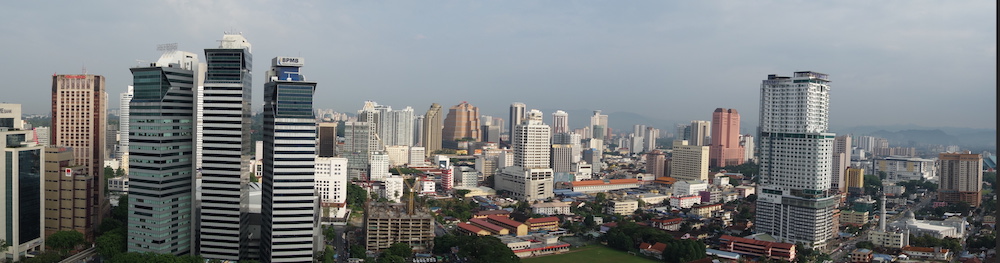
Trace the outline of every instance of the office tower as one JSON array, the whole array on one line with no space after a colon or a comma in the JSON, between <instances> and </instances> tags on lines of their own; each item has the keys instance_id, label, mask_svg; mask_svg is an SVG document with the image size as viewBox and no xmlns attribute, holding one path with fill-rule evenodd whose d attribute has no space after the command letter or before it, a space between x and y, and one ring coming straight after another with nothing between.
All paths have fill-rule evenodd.
<instances>
[{"instance_id":1,"label":"office tower","mask_svg":"<svg viewBox=\"0 0 1000 263\"><path fill-rule=\"evenodd\" d=\"M690 133L688 141L690 145L703 146L708 146L711 142L710 135L711 137L711 122L707 121L697 120L691 122L690 129Z\"/></svg>"},{"instance_id":2,"label":"office tower","mask_svg":"<svg viewBox=\"0 0 1000 263\"><path fill-rule=\"evenodd\" d=\"M601 114L601 110L595 110L593 114L590 119L590 127L592 127L592 138L601 139L607 139L610 135L608 129L608 115Z\"/></svg>"},{"instance_id":3,"label":"office tower","mask_svg":"<svg viewBox=\"0 0 1000 263\"><path fill-rule=\"evenodd\" d=\"M503 150L497 148L496 142L483 147L481 154L475 156L475 169L482 175L484 182L488 186L492 186L494 182L495 176L502 167L499 167L500 163L500 157Z\"/></svg>"},{"instance_id":4,"label":"office tower","mask_svg":"<svg viewBox=\"0 0 1000 263\"><path fill-rule=\"evenodd\" d=\"M665 177L669 175L665 173L666 169L665 164L666 157L664 153L658 150L653 150L646 154L646 160L645 169L646 173L652 174L654 178Z\"/></svg>"},{"instance_id":5,"label":"office tower","mask_svg":"<svg viewBox=\"0 0 1000 263\"><path fill-rule=\"evenodd\" d=\"M756 156L755 152L756 148L755 145L754 136L750 134L744 134L746 135L741 135L740 139L740 143L741 147L744 151L744 161L749 162L751 161L756 162Z\"/></svg>"},{"instance_id":6,"label":"office tower","mask_svg":"<svg viewBox=\"0 0 1000 263\"><path fill-rule=\"evenodd\" d=\"M102 75L56 75L52 76L51 116L52 120L49 145L56 146L73 147L76 165L82 165L98 180L100 185L97 199L94 203L98 210L104 202L103 185L104 158L106 157L107 95L105 88L106 79ZM97 220L102 220L103 213L99 212Z\"/></svg>"},{"instance_id":7,"label":"office tower","mask_svg":"<svg viewBox=\"0 0 1000 263\"><path fill-rule=\"evenodd\" d=\"M349 121L344 123L344 135L345 141L344 145L338 148L339 155L348 159L348 175L353 179L368 180L368 175L370 146L372 141L371 136L370 124L366 122L353 122Z\"/></svg>"},{"instance_id":8,"label":"office tower","mask_svg":"<svg viewBox=\"0 0 1000 263\"><path fill-rule=\"evenodd\" d=\"M442 132L442 140L449 141L456 141L466 139L470 139L473 141L480 141L481 130L480 132L479 112L478 107L473 106L463 101L463 102L450 108L448 113L444 121L444 126Z\"/></svg>"},{"instance_id":9,"label":"office tower","mask_svg":"<svg viewBox=\"0 0 1000 263\"><path fill-rule=\"evenodd\" d=\"M432 104L424 116L422 135L423 135L422 140L423 146L428 157L432 154L441 149L442 139L442 131L441 106L436 103L432 103Z\"/></svg>"},{"instance_id":10,"label":"office tower","mask_svg":"<svg viewBox=\"0 0 1000 263\"><path fill-rule=\"evenodd\" d=\"M424 147L409 147L409 158L407 163L413 166L418 166L426 164L426 155Z\"/></svg>"},{"instance_id":11,"label":"office tower","mask_svg":"<svg viewBox=\"0 0 1000 263\"><path fill-rule=\"evenodd\" d=\"M734 109L717 108L713 113L713 117L711 125L710 165L714 167L736 166L742 164L745 160L743 155L744 153L739 141L740 119L739 113Z\"/></svg>"},{"instance_id":12,"label":"office tower","mask_svg":"<svg viewBox=\"0 0 1000 263\"><path fill-rule=\"evenodd\" d=\"M194 215L194 197L195 165L194 161L195 147L195 93L199 63L197 54L183 51L167 51L154 63L147 67L130 68L133 76L134 96L130 104L130 126L128 220L128 251L181 255L191 253L197 229L192 221Z\"/></svg>"},{"instance_id":13,"label":"office tower","mask_svg":"<svg viewBox=\"0 0 1000 263\"><path fill-rule=\"evenodd\" d=\"M841 192L847 192L845 173L850 164L851 148L852 142L850 134L834 137L834 142L832 155L831 188Z\"/></svg>"},{"instance_id":14,"label":"office tower","mask_svg":"<svg viewBox=\"0 0 1000 263\"><path fill-rule=\"evenodd\" d=\"M568 133L569 131L568 117L568 113L561 110L557 110L556 112L552 113L553 123L553 134L564 133Z\"/></svg>"},{"instance_id":15,"label":"office tower","mask_svg":"<svg viewBox=\"0 0 1000 263\"><path fill-rule=\"evenodd\" d=\"M322 216L325 218L343 218L346 214L346 192L347 186L350 182L347 175L347 165L348 161L346 158L332 157L319 157L318 155L315 159L315 184L316 190L323 208Z\"/></svg>"},{"instance_id":16,"label":"office tower","mask_svg":"<svg viewBox=\"0 0 1000 263\"><path fill-rule=\"evenodd\" d=\"M250 134L250 109L253 61L251 51L251 46L241 34L225 34L218 48L205 49L206 70L202 92L203 98L203 105L198 115L201 119L202 128L201 133L201 191L199 223L199 253L207 259L232 260L239 260L241 253L246 254L249 249L242 240L249 238L244 222L248 220L245 185L249 182L249 178L242 175L249 173L249 158L251 149Z\"/></svg>"},{"instance_id":17,"label":"office tower","mask_svg":"<svg viewBox=\"0 0 1000 263\"><path fill-rule=\"evenodd\" d=\"M567 173L571 172L572 162L572 145L566 144L552 144L551 155L551 166L554 173Z\"/></svg>"},{"instance_id":18,"label":"office tower","mask_svg":"<svg viewBox=\"0 0 1000 263\"><path fill-rule=\"evenodd\" d=\"M96 221L100 206L94 204L100 191L98 182L84 166L76 165L72 147L45 147L44 152L44 166L45 228L45 237L60 231L77 231L84 234L85 239L91 242L95 239L94 228L101 223Z\"/></svg>"},{"instance_id":19,"label":"office tower","mask_svg":"<svg viewBox=\"0 0 1000 263\"><path fill-rule=\"evenodd\" d=\"M371 202L365 207L363 234L365 238L364 248L369 251L378 251L389 248L394 243L401 242L409 245L416 253L429 253L433 249L435 233L435 218L427 208L410 207L404 204L383 203Z\"/></svg>"},{"instance_id":20,"label":"office tower","mask_svg":"<svg viewBox=\"0 0 1000 263\"><path fill-rule=\"evenodd\" d=\"M501 134L501 128L500 126L485 122L481 127L482 135L481 137L483 142L500 142Z\"/></svg>"},{"instance_id":21,"label":"office tower","mask_svg":"<svg viewBox=\"0 0 1000 263\"><path fill-rule=\"evenodd\" d=\"M413 146L418 146L423 147L423 133L424 115L416 115L413 120L413 130L412 134L413 136Z\"/></svg>"},{"instance_id":22,"label":"office tower","mask_svg":"<svg viewBox=\"0 0 1000 263\"><path fill-rule=\"evenodd\" d=\"M387 106L383 105L379 105L373 101L366 101L362 109L358 111L357 117L357 121L367 123L368 133L368 140L367 145L369 153L384 150L383 146L385 145L380 133L382 124L381 120L384 115L384 112L392 110Z\"/></svg>"},{"instance_id":23,"label":"office tower","mask_svg":"<svg viewBox=\"0 0 1000 263\"><path fill-rule=\"evenodd\" d=\"M391 175L389 170L390 164L389 155L382 151L378 151L369 153L369 159L368 180L377 181L383 181Z\"/></svg>"},{"instance_id":24,"label":"office tower","mask_svg":"<svg viewBox=\"0 0 1000 263\"><path fill-rule=\"evenodd\" d=\"M676 133L674 137L674 140L691 140L690 135L691 129L691 125L687 124L677 124L676 127Z\"/></svg>"},{"instance_id":25,"label":"office tower","mask_svg":"<svg viewBox=\"0 0 1000 263\"><path fill-rule=\"evenodd\" d=\"M859 194L863 193L864 181L864 169L858 168L853 168L849 167L844 171L845 182L843 187L847 192L855 194Z\"/></svg>"},{"instance_id":26,"label":"office tower","mask_svg":"<svg viewBox=\"0 0 1000 263\"><path fill-rule=\"evenodd\" d=\"M954 204L954 203L965 202L974 207L978 207L981 202L982 183L983 181L982 156L967 151L963 153L957 153L951 152L939 154L940 181L938 191L939 196L938 200Z\"/></svg>"},{"instance_id":27,"label":"office tower","mask_svg":"<svg viewBox=\"0 0 1000 263\"><path fill-rule=\"evenodd\" d=\"M839 197L830 191L831 158L833 147L834 134L828 132L829 96L828 74L806 71L794 73L793 77L770 75L761 85L759 136L758 140L761 180L757 208L756 232L770 235L783 243L801 243L810 247L823 247L834 234L831 230L833 225L833 211Z\"/></svg>"},{"instance_id":28,"label":"office tower","mask_svg":"<svg viewBox=\"0 0 1000 263\"><path fill-rule=\"evenodd\" d=\"M29 139L31 130L22 130L21 122L10 124L14 119L20 119L20 105L12 104L0 104L0 138L5 138L4 142L0 147L3 151L5 158L0 158L0 181L5 187L0 188L0 196L5 196L5 202L0 203L0 211L5 211L2 222L5 227L0 228L0 234L9 246L6 250L3 257L15 262L27 254L40 252L43 248L43 233L45 205L43 202L44 194L42 190L45 178L42 174L44 161L43 151L44 147ZM16 113L18 117L10 116ZM90 173L83 176L92 176Z\"/></svg>"},{"instance_id":29,"label":"office tower","mask_svg":"<svg viewBox=\"0 0 1000 263\"><path fill-rule=\"evenodd\" d=\"M550 166L551 134L551 128L543 122L543 114L537 110L530 110L522 124L515 126L515 131L512 135L514 156L513 161L513 166L504 167L499 177L496 181L497 190L510 192L513 198L529 201L540 200L553 197L553 171Z\"/></svg>"},{"instance_id":30,"label":"office tower","mask_svg":"<svg viewBox=\"0 0 1000 263\"><path fill-rule=\"evenodd\" d=\"M264 146L261 217L262 215L260 258L260 262L311 262L319 244L315 239L319 238L319 223L316 219L319 201L314 194L315 188L315 150L316 126L313 111L313 97L317 83L306 81L299 71L304 63L303 58L285 57L277 57L272 60L272 68L268 73L268 81L264 87Z\"/></svg>"},{"instance_id":31,"label":"office tower","mask_svg":"<svg viewBox=\"0 0 1000 263\"><path fill-rule=\"evenodd\" d=\"M674 141L673 146L671 165L671 172L670 176L678 180L697 181L708 181L709 147L707 146L689 145L689 141Z\"/></svg>"},{"instance_id":32,"label":"office tower","mask_svg":"<svg viewBox=\"0 0 1000 263\"><path fill-rule=\"evenodd\" d=\"M336 157L337 135L337 129L338 123L334 122L324 122L318 124L317 151L319 157Z\"/></svg>"},{"instance_id":33,"label":"office tower","mask_svg":"<svg viewBox=\"0 0 1000 263\"><path fill-rule=\"evenodd\" d=\"M388 157L390 167L402 166L408 163L409 159L409 146L397 145L393 145L391 146L387 146L385 153Z\"/></svg>"},{"instance_id":34,"label":"office tower","mask_svg":"<svg viewBox=\"0 0 1000 263\"><path fill-rule=\"evenodd\" d=\"M511 104L509 111L509 127L506 132L509 137L508 141L511 141L516 126L521 124L521 123L525 117L526 109L525 103L515 102Z\"/></svg>"},{"instance_id":35,"label":"office tower","mask_svg":"<svg viewBox=\"0 0 1000 263\"><path fill-rule=\"evenodd\" d=\"M120 98L119 131L119 150L118 157L122 164L122 168L127 173L129 138L128 140L129 130L129 122L130 114L129 105L134 95L134 90L133 86L129 85L126 92L120 94Z\"/></svg>"}]
</instances>

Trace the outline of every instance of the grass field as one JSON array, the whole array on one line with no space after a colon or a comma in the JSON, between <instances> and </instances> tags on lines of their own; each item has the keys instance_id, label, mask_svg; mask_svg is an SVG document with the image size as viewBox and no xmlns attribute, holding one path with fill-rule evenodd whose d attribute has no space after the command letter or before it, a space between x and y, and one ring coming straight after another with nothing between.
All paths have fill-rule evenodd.
<instances>
[{"instance_id":1,"label":"grass field","mask_svg":"<svg viewBox=\"0 0 1000 263\"><path fill-rule=\"evenodd\" d=\"M628 253L600 245L593 245L577 249L561 254L522 259L522 263L571 263L594 262L634 263L649 263L658 262L652 260L628 254Z\"/></svg>"}]
</instances>

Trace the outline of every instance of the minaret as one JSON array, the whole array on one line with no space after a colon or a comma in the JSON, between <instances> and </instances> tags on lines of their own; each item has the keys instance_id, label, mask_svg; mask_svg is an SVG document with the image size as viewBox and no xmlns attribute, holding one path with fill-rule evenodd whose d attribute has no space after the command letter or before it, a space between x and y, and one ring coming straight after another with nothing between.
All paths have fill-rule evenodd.
<instances>
[{"instance_id":1,"label":"minaret","mask_svg":"<svg viewBox=\"0 0 1000 263\"><path fill-rule=\"evenodd\" d=\"M884 232L886 232L886 219L885 221L886 213L886 205L885 207L886 200L886 196L884 192L880 203L880 212L879 227L879 231Z\"/></svg>"}]
</instances>

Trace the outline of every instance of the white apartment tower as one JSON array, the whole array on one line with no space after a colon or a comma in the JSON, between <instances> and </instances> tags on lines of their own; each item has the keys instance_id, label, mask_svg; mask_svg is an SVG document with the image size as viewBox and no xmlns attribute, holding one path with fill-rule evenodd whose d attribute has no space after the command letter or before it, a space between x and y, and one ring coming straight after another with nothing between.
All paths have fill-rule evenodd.
<instances>
[{"instance_id":1,"label":"white apartment tower","mask_svg":"<svg viewBox=\"0 0 1000 263\"><path fill-rule=\"evenodd\" d=\"M129 104L134 96L134 87L128 84L126 93L121 93L119 99L120 99L119 130L119 151L118 155L122 164L121 166L127 174L128 160L128 153L129 141L128 137L129 129L129 120L130 116L129 109Z\"/></svg>"},{"instance_id":2,"label":"white apartment tower","mask_svg":"<svg viewBox=\"0 0 1000 263\"><path fill-rule=\"evenodd\" d=\"M531 201L545 199L553 197L553 171L550 166L551 134L550 127L543 122L543 112L533 109L527 113L525 120L520 124L516 126L512 138L514 155L513 166L504 167L496 182L498 190L507 191L516 199Z\"/></svg>"},{"instance_id":3,"label":"white apartment tower","mask_svg":"<svg viewBox=\"0 0 1000 263\"><path fill-rule=\"evenodd\" d=\"M688 141L690 145L703 146L708 146L711 142L710 138L711 132L711 122L709 121L696 120L691 122L690 129L690 133Z\"/></svg>"},{"instance_id":4,"label":"white apartment tower","mask_svg":"<svg viewBox=\"0 0 1000 263\"><path fill-rule=\"evenodd\" d=\"M569 133L568 120L568 113L561 110L552 113L553 125L553 129L552 133L554 134L565 133Z\"/></svg>"},{"instance_id":5,"label":"white apartment tower","mask_svg":"<svg viewBox=\"0 0 1000 263\"><path fill-rule=\"evenodd\" d=\"M515 102L511 104L509 112L509 128L507 131L508 136L512 137L516 126L520 124L525 117L525 113L526 105L523 103Z\"/></svg>"},{"instance_id":6,"label":"white apartment tower","mask_svg":"<svg viewBox=\"0 0 1000 263\"><path fill-rule=\"evenodd\" d=\"M299 69L303 64L303 59L294 57L277 57L272 60L272 68L268 73L268 82L264 85L263 152L263 178L262 185L260 262L312 262L314 254L320 250L318 212L319 201L315 193L316 122L312 106L316 83L306 81L299 73Z\"/></svg>"},{"instance_id":7,"label":"white apartment tower","mask_svg":"<svg viewBox=\"0 0 1000 263\"><path fill-rule=\"evenodd\" d=\"M794 73L793 77L770 75L763 82L760 89L760 123L758 133L761 185L758 191L756 232L768 234L785 243L801 243L810 247L823 247L829 239L833 238L833 210L838 200L836 195L830 190L834 134L828 132L829 102L829 82L827 74L806 71Z\"/></svg>"}]
</instances>

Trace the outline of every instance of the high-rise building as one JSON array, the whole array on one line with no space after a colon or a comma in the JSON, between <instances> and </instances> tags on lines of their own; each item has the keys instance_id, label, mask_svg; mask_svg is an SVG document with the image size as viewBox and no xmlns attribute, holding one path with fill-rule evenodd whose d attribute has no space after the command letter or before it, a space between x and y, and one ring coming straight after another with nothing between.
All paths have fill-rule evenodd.
<instances>
[{"instance_id":1,"label":"high-rise building","mask_svg":"<svg viewBox=\"0 0 1000 263\"><path fill-rule=\"evenodd\" d=\"M83 166L76 165L72 149L67 147L46 147L44 155L45 225L45 237L60 231L77 231L84 234L85 239L91 242L95 241L94 228L101 223L96 221L99 207L95 202L100 191L98 182L88 170Z\"/></svg>"},{"instance_id":2,"label":"high-rise building","mask_svg":"<svg viewBox=\"0 0 1000 263\"><path fill-rule=\"evenodd\" d=\"M195 197L194 187L195 177L195 85L200 77L198 55L190 52L176 51L166 51L156 63L146 67L130 68L133 76L134 96L130 104L130 126L128 218L128 251L180 255L192 253L197 231L193 219L195 212L193 204Z\"/></svg>"},{"instance_id":3,"label":"high-rise building","mask_svg":"<svg viewBox=\"0 0 1000 263\"><path fill-rule=\"evenodd\" d=\"M315 195L315 150L316 126L313 111L313 97L317 83L306 81L299 71L304 63L303 58L287 57L277 57L272 60L272 68L268 73L268 81L264 87L264 105L263 136L264 146L261 217L262 215L260 258L260 262L311 262L315 253L319 251L322 242L318 242L319 234L318 209L319 201Z\"/></svg>"},{"instance_id":4,"label":"high-rise building","mask_svg":"<svg viewBox=\"0 0 1000 263\"><path fill-rule=\"evenodd\" d=\"M481 136L479 117L480 116L478 108L464 101L463 102L450 108L448 113L444 121L444 126L442 132L442 140L449 141L454 141L466 139L470 139L473 141L480 141L480 134Z\"/></svg>"},{"instance_id":5,"label":"high-rise building","mask_svg":"<svg viewBox=\"0 0 1000 263\"><path fill-rule=\"evenodd\" d=\"M97 200L92 203L99 207L94 210L99 210L104 203L103 183L104 159L107 155L106 149L107 105L108 96L105 88L106 80L104 76L85 74L83 75L52 75L51 112L52 122L49 145L55 146L70 147L74 149L75 163L85 167L88 172L99 181ZM99 211L97 221L102 220L103 213Z\"/></svg>"},{"instance_id":6,"label":"high-rise building","mask_svg":"<svg viewBox=\"0 0 1000 263\"><path fill-rule=\"evenodd\" d=\"M673 146L670 177L676 178L677 180L698 181L708 181L709 146L689 145L687 141L674 141Z\"/></svg>"},{"instance_id":7,"label":"high-rise building","mask_svg":"<svg viewBox=\"0 0 1000 263\"><path fill-rule=\"evenodd\" d=\"M432 104L424 116L423 123L422 140L423 146L428 158L432 154L441 149L442 139L442 129L441 106L436 103L432 103Z\"/></svg>"},{"instance_id":8,"label":"high-rise building","mask_svg":"<svg viewBox=\"0 0 1000 263\"><path fill-rule=\"evenodd\" d=\"M367 180L368 176L368 167L371 139L371 131L367 122L355 122L349 121L344 123L344 133L345 144L337 149L341 157L348 158L348 174L351 179L358 179Z\"/></svg>"},{"instance_id":9,"label":"high-rise building","mask_svg":"<svg viewBox=\"0 0 1000 263\"><path fill-rule=\"evenodd\" d=\"M608 115L602 114L600 110L595 110L593 114L590 119L590 127L592 127L592 138L599 139L608 139L610 136L608 129Z\"/></svg>"},{"instance_id":10,"label":"high-rise building","mask_svg":"<svg viewBox=\"0 0 1000 263\"><path fill-rule=\"evenodd\" d=\"M644 143L643 152L648 152L656 149L656 142L660 135L660 130L652 127L646 127L646 132L645 130L643 145Z\"/></svg>"},{"instance_id":11,"label":"high-rise building","mask_svg":"<svg viewBox=\"0 0 1000 263\"><path fill-rule=\"evenodd\" d=\"M325 218L343 218L346 214L346 192L347 186L350 182L347 175L347 165L348 161L346 158L332 157L316 157L315 174L315 186L321 202L324 211L321 215Z\"/></svg>"},{"instance_id":12,"label":"high-rise building","mask_svg":"<svg viewBox=\"0 0 1000 263\"><path fill-rule=\"evenodd\" d=\"M572 145L568 144L552 144L551 155L551 165L553 172L558 173L567 173L571 172L572 164Z\"/></svg>"},{"instance_id":13,"label":"high-rise building","mask_svg":"<svg viewBox=\"0 0 1000 263\"><path fill-rule=\"evenodd\" d=\"M674 137L674 140L691 140L690 134L691 130L691 125L687 124L677 124L676 127L676 133Z\"/></svg>"},{"instance_id":14,"label":"high-rise building","mask_svg":"<svg viewBox=\"0 0 1000 263\"><path fill-rule=\"evenodd\" d=\"M654 150L646 154L646 160L645 169L646 173L652 174L656 178L669 176L666 172L666 162L665 164L666 157L663 152L658 150Z\"/></svg>"},{"instance_id":15,"label":"high-rise building","mask_svg":"<svg viewBox=\"0 0 1000 263\"><path fill-rule=\"evenodd\" d=\"M516 126L521 124L521 123L525 117L526 109L525 103L515 102L511 104L509 111L509 127L506 132L507 132L508 136L513 136L514 131ZM511 138L507 140L512 140Z\"/></svg>"},{"instance_id":16,"label":"high-rise building","mask_svg":"<svg viewBox=\"0 0 1000 263\"><path fill-rule=\"evenodd\" d=\"M418 146L423 147L423 133L424 115L415 115L413 121L413 133L412 131L413 139L413 146Z\"/></svg>"},{"instance_id":17,"label":"high-rise building","mask_svg":"<svg viewBox=\"0 0 1000 263\"><path fill-rule=\"evenodd\" d=\"M130 111L129 105L134 95L134 90L133 86L129 85L126 92L120 94L119 119L119 134L118 138L119 144L119 151L118 156L122 164L121 166L127 175L128 162L129 134L129 126Z\"/></svg>"},{"instance_id":18,"label":"high-rise building","mask_svg":"<svg viewBox=\"0 0 1000 263\"><path fill-rule=\"evenodd\" d=\"M823 247L829 239L833 238L833 214L835 206L839 200L837 195L830 190L831 158L833 148L834 134L828 132L829 102L828 74L806 71L794 73L793 77L771 75L761 84L760 113L758 147L760 161L761 185L758 192L756 232L770 235L783 243L801 243L810 247Z\"/></svg>"},{"instance_id":19,"label":"high-rise building","mask_svg":"<svg viewBox=\"0 0 1000 263\"><path fill-rule=\"evenodd\" d=\"M740 144L740 117L738 112L734 109L717 108L713 113L711 132L710 159L710 166L717 167L734 166L742 164L745 160L743 155L744 151Z\"/></svg>"},{"instance_id":20,"label":"high-rise building","mask_svg":"<svg viewBox=\"0 0 1000 263\"><path fill-rule=\"evenodd\" d=\"M835 136L832 155L831 188L843 192L847 191L845 174L850 162L852 140L850 135Z\"/></svg>"},{"instance_id":21,"label":"high-rise building","mask_svg":"<svg viewBox=\"0 0 1000 263\"><path fill-rule=\"evenodd\" d=\"M0 138L4 138L0 145L4 158L0 158L0 186L0 196L5 196L5 201L0 203L0 211L4 211L4 217L0 217L0 222L4 227L0 228L0 235L9 246L2 254L4 259L16 262L29 253L36 253L43 250L45 215L45 194L43 190L44 178L43 174L45 159L43 154L44 146L37 144L34 140L30 140L32 131L24 129L21 119L21 106L17 104L0 104Z\"/></svg>"},{"instance_id":22,"label":"high-rise building","mask_svg":"<svg viewBox=\"0 0 1000 263\"><path fill-rule=\"evenodd\" d=\"M531 201L553 197L553 171L550 166L551 136L551 128L543 122L543 114L537 110L530 110L522 124L516 126L512 136L514 153L513 166L504 167L496 181L497 190L509 192L516 199Z\"/></svg>"},{"instance_id":23,"label":"high-rise building","mask_svg":"<svg viewBox=\"0 0 1000 263\"><path fill-rule=\"evenodd\" d=\"M951 152L939 154L940 170L940 178L938 192L938 200L954 204L962 202L968 203L971 207L978 207L981 202L981 197L983 177L983 163L981 154L974 154L967 151L963 153L957 153Z\"/></svg>"},{"instance_id":24,"label":"high-rise building","mask_svg":"<svg viewBox=\"0 0 1000 263\"><path fill-rule=\"evenodd\" d=\"M744 161L748 162L752 161L756 163L755 146L754 136L750 134L740 135L740 143L741 147L744 151Z\"/></svg>"},{"instance_id":25,"label":"high-rise building","mask_svg":"<svg viewBox=\"0 0 1000 263\"><path fill-rule=\"evenodd\" d=\"M691 122L690 129L690 133L688 141L690 145L701 146L708 146L711 142L711 122L707 121L697 120Z\"/></svg>"},{"instance_id":26,"label":"high-rise building","mask_svg":"<svg viewBox=\"0 0 1000 263\"><path fill-rule=\"evenodd\" d=\"M336 157L337 133L338 123L334 122L323 122L318 124L317 151L319 157Z\"/></svg>"},{"instance_id":27,"label":"high-rise building","mask_svg":"<svg viewBox=\"0 0 1000 263\"><path fill-rule=\"evenodd\" d=\"M846 192L853 193L863 193L864 181L864 169L860 168L853 168L849 167L845 169L844 174L845 182L842 188L846 189Z\"/></svg>"},{"instance_id":28,"label":"high-rise building","mask_svg":"<svg viewBox=\"0 0 1000 263\"><path fill-rule=\"evenodd\" d=\"M198 114L201 119L201 161L198 165L201 169L201 182L198 253L206 259L240 260L241 253L245 255L250 248L243 241L250 235L246 227L248 216L246 185L249 181L249 158L251 150L250 133L250 108L252 81L252 60L251 46L243 36L238 34L225 34L222 39L218 48L205 49L206 70L202 92L203 102Z\"/></svg>"},{"instance_id":29,"label":"high-rise building","mask_svg":"<svg viewBox=\"0 0 1000 263\"><path fill-rule=\"evenodd\" d=\"M553 124L553 134L564 133L568 133L569 131L568 113L562 110L558 110L552 114Z\"/></svg>"}]
</instances>

